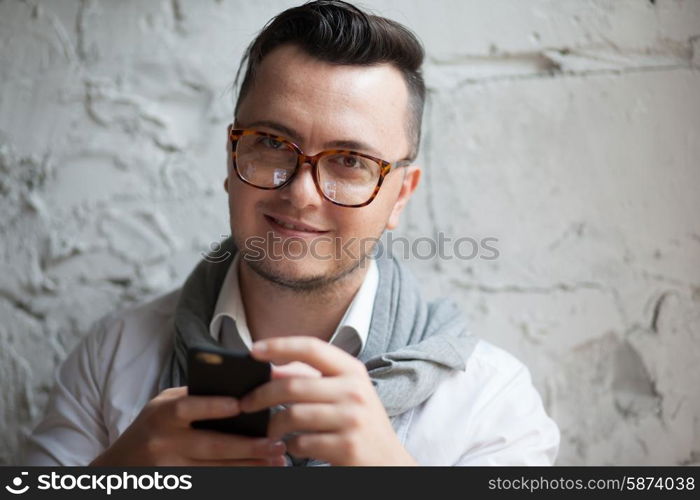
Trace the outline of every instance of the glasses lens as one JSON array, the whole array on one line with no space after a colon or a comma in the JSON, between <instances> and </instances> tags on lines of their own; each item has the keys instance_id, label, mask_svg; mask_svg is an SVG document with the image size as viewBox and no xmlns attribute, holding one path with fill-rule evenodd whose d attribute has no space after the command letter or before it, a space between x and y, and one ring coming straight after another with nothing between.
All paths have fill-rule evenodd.
<instances>
[{"instance_id":1,"label":"glasses lens","mask_svg":"<svg viewBox=\"0 0 700 500\"><path fill-rule=\"evenodd\" d=\"M381 169L381 165L373 160L357 155L348 153L335 153L321 157L318 165L320 185L325 195L335 202L346 205L355 205L364 203L370 199L379 180Z\"/></svg>"},{"instance_id":2,"label":"glasses lens","mask_svg":"<svg viewBox=\"0 0 700 500\"><path fill-rule=\"evenodd\" d=\"M236 146L236 164L239 174L247 181L256 186L266 188L274 188L284 183L294 172L297 160L297 154L289 144L264 135L251 134L240 136Z\"/></svg>"}]
</instances>

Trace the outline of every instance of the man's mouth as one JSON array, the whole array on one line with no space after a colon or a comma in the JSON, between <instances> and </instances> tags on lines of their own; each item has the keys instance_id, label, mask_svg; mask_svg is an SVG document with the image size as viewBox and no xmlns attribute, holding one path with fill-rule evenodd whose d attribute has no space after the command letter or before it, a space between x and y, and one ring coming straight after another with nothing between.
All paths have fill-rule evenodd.
<instances>
[{"instance_id":1,"label":"man's mouth","mask_svg":"<svg viewBox=\"0 0 700 500\"><path fill-rule=\"evenodd\" d=\"M274 229L278 229L284 233L297 233L301 235L321 234L329 232L324 230L319 230L314 227L295 221L293 222L289 219L273 216L265 214L266 220L271 224Z\"/></svg>"}]
</instances>

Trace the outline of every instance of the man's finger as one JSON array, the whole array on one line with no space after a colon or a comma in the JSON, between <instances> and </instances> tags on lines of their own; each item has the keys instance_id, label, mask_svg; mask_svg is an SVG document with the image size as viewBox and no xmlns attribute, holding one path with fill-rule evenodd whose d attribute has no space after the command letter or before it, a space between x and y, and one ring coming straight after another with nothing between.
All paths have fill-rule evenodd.
<instances>
[{"instance_id":1,"label":"man's finger","mask_svg":"<svg viewBox=\"0 0 700 500\"><path fill-rule=\"evenodd\" d=\"M312 403L332 403L341 400L347 391L347 382L343 382L340 378L330 377L323 378L293 377L270 381L258 387L249 393L240 400L241 410L246 413L250 413L279 405L305 402Z\"/></svg>"},{"instance_id":2,"label":"man's finger","mask_svg":"<svg viewBox=\"0 0 700 500\"><path fill-rule=\"evenodd\" d=\"M287 442L287 447L290 453L300 458L313 458L331 463L333 465L342 465L343 448L338 433L309 433L307 434L300 434L290 438Z\"/></svg>"},{"instance_id":3,"label":"man's finger","mask_svg":"<svg viewBox=\"0 0 700 500\"><path fill-rule=\"evenodd\" d=\"M268 439L279 439L288 434L296 432L327 432L336 431L344 428L350 424L348 416L338 405L330 404L306 403L295 404L284 410L276 413L271 417L268 429Z\"/></svg>"},{"instance_id":4,"label":"man's finger","mask_svg":"<svg viewBox=\"0 0 700 500\"><path fill-rule=\"evenodd\" d=\"M288 337L276 337L256 342L252 347L251 353L256 359L269 361L276 364L285 364L294 361L301 361L320 371L323 375L332 376L355 371L363 367L361 362L341 349L317 338L308 336L292 336Z\"/></svg>"},{"instance_id":5,"label":"man's finger","mask_svg":"<svg viewBox=\"0 0 700 500\"><path fill-rule=\"evenodd\" d=\"M283 442L276 442L266 438L258 438L198 429L194 429L181 437L178 444L183 455L196 460L215 460L268 459L282 456L287 449Z\"/></svg>"},{"instance_id":6,"label":"man's finger","mask_svg":"<svg viewBox=\"0 0 700 500\"><path fill-rule=\"evenodd\" d=\"M272 366L272 379L277 379L293 377L314 377L318 378L322 376L321 372L305 363L296 361L279 366Z\"/></svg>"},{"instance_id":7,"label":"man's finger","mask_svg":"<svg viewBox=\"0 0 700 500\"><path fill-rule=\"evenodd\" d=\"M284 456L265 459L239 459L229 460L194 460L192 463L193 466L200 466L233 467L267 467L276 466L274 467L286 466L286 460Z\"/></svg>"},{"instance_id":8,"label":"man's finger","mask_svg":"<svg viewBox=\"0 0 700 500\"><path fill-rule=\"evenodd\" d=\"M165 416L170 419L174 419L182 426L188 426L193 421L198 420L229 417L240 414L240 405L238 400L234 398L226 396L183 396L178 398L169 400L164 406Z\"/></svg>"},{"instance_id":9,"label":"man's finger","mask_svg":"<svg viewBox=\"0 0 700 500\"><path fill-rule=\"evenodd\" d=\"M174 387L168 388L162 391L158 396L160 399L168 400L177 398L188 395L188 386L181 386L179 387Z\"/></svg>"}]
</instances>

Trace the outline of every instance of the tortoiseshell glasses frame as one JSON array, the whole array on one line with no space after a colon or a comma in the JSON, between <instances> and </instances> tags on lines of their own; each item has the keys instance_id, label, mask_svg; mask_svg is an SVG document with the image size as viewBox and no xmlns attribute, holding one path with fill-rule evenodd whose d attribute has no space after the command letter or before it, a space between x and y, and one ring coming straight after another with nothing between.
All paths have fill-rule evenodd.
<instances>
[{"instance_id":1,"label":"tortoiseshell glasses frame","mask_svg":"<svg viewBox=\"0 0 700 500\"><path fill-rule=\"evenodd\" d=\"M351 150L339 149L324 150L312 156L305 154L299 146L286 137L252 129L235 129L231 123L228 128L233 167L239 179L250 186L267 190L279 189L291 183L299 170L304 163L309 163L312 168L312 175L317 192L326 200L336 205L351 208L357 208L369 205L377 195L385 178L392 169L410 165L413 160L403 159L392 163L382 159L363 153ZM318 163L323 156L342 154L360 157L371 160L379 165L379 174L377 182L369 199L361 203L353 204L340 203L326 195L321 188ZM255 135L262 137L266 137L283 144L296 153L297 157L296 165L291 175L277 186L261 186L252 183L243 176L238 167L237 160L237 144L242 136Z\"/></svg>"}]
</instances>

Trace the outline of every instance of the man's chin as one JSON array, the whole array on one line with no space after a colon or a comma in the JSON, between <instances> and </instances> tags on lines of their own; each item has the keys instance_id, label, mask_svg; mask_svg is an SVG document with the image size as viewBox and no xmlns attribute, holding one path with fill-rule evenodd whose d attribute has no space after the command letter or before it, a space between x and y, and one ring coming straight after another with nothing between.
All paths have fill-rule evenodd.
<instances>
[{"instance_id":1,"label":"man's chin","mask_svg":"<svg viewBox=\"0 0 700 500\"><path fill-rule=\"evenodd\" d=\"M258 275L270 282L286 288L302 291L312 291L322 289L327 287L353 271L358 267L356 262L348 262L341 268L329 266L327 262L283 261L251 260L244 255L242 260Z\"/></svg>"}]
</instances>

